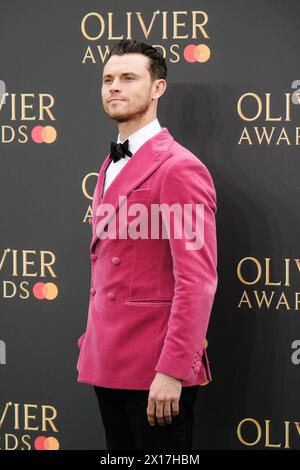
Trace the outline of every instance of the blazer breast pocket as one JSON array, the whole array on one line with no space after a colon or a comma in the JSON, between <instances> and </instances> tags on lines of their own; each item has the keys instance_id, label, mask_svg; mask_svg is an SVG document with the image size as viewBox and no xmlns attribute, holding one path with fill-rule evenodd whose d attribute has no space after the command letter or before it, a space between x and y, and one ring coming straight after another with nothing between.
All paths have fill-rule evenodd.
<instances>
[{"instance_id":1,"label":"blazer breast pocket","mask_svg":"<svg viewBox=\"0 0 300 470\"><path fill-rule=\"evenodd\" d=\"M140 189L136 189L129 193L128 197L128 201L133 201L135 200L140 201L145 200L149 200L150 194L150 189L148 188L142 188Z\"/></svg>"}]
</instances>

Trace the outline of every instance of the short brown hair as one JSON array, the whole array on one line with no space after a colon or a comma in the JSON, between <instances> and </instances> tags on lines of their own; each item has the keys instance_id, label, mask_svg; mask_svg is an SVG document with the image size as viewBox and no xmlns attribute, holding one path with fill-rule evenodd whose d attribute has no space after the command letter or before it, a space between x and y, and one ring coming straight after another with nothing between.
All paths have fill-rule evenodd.
<instances>
[{"instance_id":1,"label":"short brown hair","mask_svg":"<svg viewBox=\"0 0 300 470\"><path fill-rule=\"evenodd\" d=\"M157 79L166 79L167 75L167 69L166 62L162 54L158 50L158 49L148 44L134 40L130 40L124 39L115 44L111 50L104 63L104 66L112 55L122 55L132 53L139 53L149 57L150 61L150 67L149 71L152 81L155 81Z\"/></svg>"}]
</instances>

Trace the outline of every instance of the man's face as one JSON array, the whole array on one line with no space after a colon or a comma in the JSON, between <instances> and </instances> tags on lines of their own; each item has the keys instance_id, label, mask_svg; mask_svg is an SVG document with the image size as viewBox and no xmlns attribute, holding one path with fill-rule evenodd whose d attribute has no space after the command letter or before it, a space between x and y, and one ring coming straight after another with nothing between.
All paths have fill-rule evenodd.
<instances>
[{"instance_id":1,"label":"man's face","mask_svg":"<svg viewBox=\"0 0 300 470\"><path fill-rule=\"evenodd\" d=\"M141 54L130 53L121 56L113 55L105 65L103 70L101 95L104 110L107 115L118 122L126 122L142 115L148 110L152 100L151 94L153 85L148 67L149 61L148 57Z\"/></svg>"}]
</instances>

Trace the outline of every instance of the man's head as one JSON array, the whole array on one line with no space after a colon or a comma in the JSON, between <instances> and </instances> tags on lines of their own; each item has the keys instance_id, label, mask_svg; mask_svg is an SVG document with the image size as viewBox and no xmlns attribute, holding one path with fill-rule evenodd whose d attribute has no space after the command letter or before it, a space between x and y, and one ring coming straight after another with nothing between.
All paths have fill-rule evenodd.
<instances>
[{"instance_id":1,"label":"man's head","mask_svg":"<svg viewBox=\"0 0 300 470\"><path fill-rule=\"evenodd\" d=\"M167 69L165 60L158 50L150 45L134 40L120 40L113 48L110 52L104 64L102 79L102 87L101 92L103 107L107 115L118 122L124 122L137 119L145 115L150 118L155 118L159 99L166 89L166 83Z\"/></svg>"}]
</instances>

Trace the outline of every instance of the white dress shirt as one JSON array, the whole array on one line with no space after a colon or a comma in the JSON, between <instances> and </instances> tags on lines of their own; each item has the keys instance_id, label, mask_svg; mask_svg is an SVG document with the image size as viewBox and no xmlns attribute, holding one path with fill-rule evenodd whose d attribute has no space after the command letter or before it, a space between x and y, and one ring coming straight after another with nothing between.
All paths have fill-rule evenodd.
<instances>
[{"instance_id":1,"label":"white dress shirt","mask_svg":"<svg viewBox=\"0 0 300 470\"><path fill-rule=\"evenodd\" d=\"M161 131L161 127L159 122L157 118L152 121L146 125L139 129L128 137L129 141L129 151L133 154L148 140ZM114 179L121 170L132 157L126 155L125 158L122 158L115 162L111 161L105 172L105 184L104 182L103 196L109 186ZM126 139L122 142L121 142L119 133L118 135L117 143L123 143Z\"/></svg>"}]
</instances>

